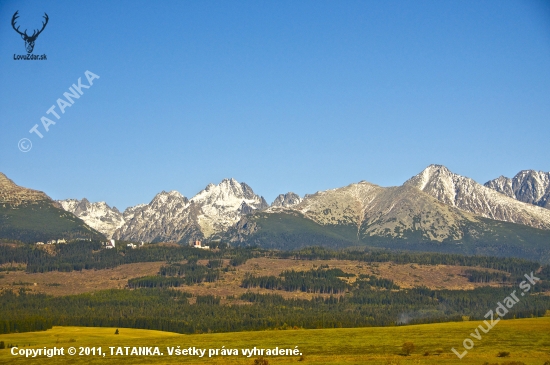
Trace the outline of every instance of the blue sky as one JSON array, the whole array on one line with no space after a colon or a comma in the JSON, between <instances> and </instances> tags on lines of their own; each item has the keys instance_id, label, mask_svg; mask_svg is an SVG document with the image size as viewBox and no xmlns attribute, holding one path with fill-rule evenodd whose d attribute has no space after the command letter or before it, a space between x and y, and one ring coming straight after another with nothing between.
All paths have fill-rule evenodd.
<instances>
[{"instance_id":1,"label":"blue sky","mask_svg":"<svg viewBox=\"0 0 550 365\"><path fill-rule=\"evenodd\" d=\"M120 208L148 202L161 190L177 190L189 198L211 183L231 177L246 183L270 202L280 193L293 191L301 195L365 180L384 186L399 185L434 162L482 183L500 175L511 176L523 169L550 170L550 3L543 1L332 1L4 1L0 2L0 170L21 186L42 190L55 199L87 197L91 201L105 201ZM11 18L18 9L20 30L39 28L45 11L50 21L36 40L34 54L47 54L47 61L13 60L14 55L26 54L23 39L11 28ZM45 113L80 77L85 85L87 69L100 77L58 119ZM22 137L32 141L32 149L25 154L17 148ZM39 119L44 115L56 121L46 133ZM36 123L44 138L28 132Z\"/></svg>"}]
</instances>

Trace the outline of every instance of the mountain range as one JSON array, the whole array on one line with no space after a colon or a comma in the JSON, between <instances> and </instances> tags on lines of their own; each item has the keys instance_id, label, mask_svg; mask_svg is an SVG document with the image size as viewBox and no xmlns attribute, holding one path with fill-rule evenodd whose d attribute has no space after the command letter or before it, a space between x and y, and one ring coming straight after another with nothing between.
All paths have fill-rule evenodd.
<instances>
[{"instance_id":1,"label":"mountain range","mask_svg":"<svg viewBox=\"0 0 550 365\"><path fill-rule=\"evenodd\" d=\"M196 195L188 199L176 191L160 192L148 203L131 207L122 212L104 202L91 203L85 198L81 200L71 199L50 202L51 206L61 207L83 221L87 227L119 240L154 242L170 241L186 244L196 239L209 241L220 240L236 245L257 245L274 248L295 248L314 244L338 247L370 245L388 247L529 257L547 257L550 250L550 212L548 201L550 189L550 173L524 170L511 179L501 176L482 185L469 178L461 176L440 165L431 165L398 187L383 187L364 181L339 188L319 192L301 197L291 192L279 195L270 205L247 185L232 179L225 179L217 185L210 184ZM18 198L11 197L12 203L26 201L23 195ZM2 185L1 203L9 195ZM30 200L37 193L27 188Z\"/></svg>"},{"instance_id":2,"label":"mountain range","mask_svg":"<svg viewBox=\"0 0 550 365\"><path fill-rule=\"evenodd\" d=\"M434 241L463 238L456 225L460 221L476 221L476 216L525 225L546 230L550 228L550 210L537 206L545 192L550 190L550 179L543 180L533 189L532 178L518 179L518 176L549 176L543 172L523 171L513 179L508 179L517 191L529 192L530 201L524 202L492 187L497 179L482 185L469 178L458 175L441 165L430 165L420 173L408 180L400 187L384 188L367 182L363 182L302 197L291 192L279 195L269 207L263 197L256 195L247 184L238 182L234 179L225 179L217 185L210 184L190 200L176 191L158 193L150 203L131 207L121 213L115 208L110 208L105 202L89 203L86 198L80 201L72 199L57 201L66 209L82 219L91 226L110 237L127 240L152 242L167 241L183 242L188 240L218 237L228 231L241 217L262 211L273 213L281 210L299 212L307 218L322 225L357 226L356 237L363 228L369 236L401 237L404 229L421 230L421 225L433 227L425 231L425 238ZM413 218L434 211L417 224L413 222ZM404 220L395 224L402 215ZM409 211L405 219L404 211ZM526 193L517 196L525 197Z\"/></svg>"},{"instance_id":3,"label":"mountain range","mask_svg":"<svg viewBox=\"0 0 550 365\"><path fill-rule=\"evenodd\" d=\"M241 216L265 209L269 207L264 198L255 194L247 184L238 182L234 179L225 179L217 185L210 184L203 190L189 200L177 191L163 192L156 195L150 203L130 207L121 214L116 208L112 208L104 202L89 203L87 199L78 200L72 199L58 201L66 210L76 215L107 236L122 240L152 242L171 241L186 243L196 239L206 239L225 231L239 220ZM280 203L287 205L296 199L300 199L296 194L288 193L287 200Z\"/></svg>"}]
</instances>

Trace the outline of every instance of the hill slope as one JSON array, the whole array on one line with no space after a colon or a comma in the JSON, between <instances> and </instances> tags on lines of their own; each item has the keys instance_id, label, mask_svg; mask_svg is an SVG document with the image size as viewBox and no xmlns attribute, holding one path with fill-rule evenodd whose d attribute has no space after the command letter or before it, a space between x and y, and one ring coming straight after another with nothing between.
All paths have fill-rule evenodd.
<instances>
[{"instance_id":1,"label":"hill slope","mask_svg":"<svg viewBox=\"0 0 550 365\"><path fill-rule=\"evenodd\" d=\"M87 238L100 240L106 238L101 234L93 229L71 213L67 212L59 205L42 192L18 186L0 172L0 238L20 240L26 242L46 241L52 239L58 239Z\"/></svg>"}]
</instances>

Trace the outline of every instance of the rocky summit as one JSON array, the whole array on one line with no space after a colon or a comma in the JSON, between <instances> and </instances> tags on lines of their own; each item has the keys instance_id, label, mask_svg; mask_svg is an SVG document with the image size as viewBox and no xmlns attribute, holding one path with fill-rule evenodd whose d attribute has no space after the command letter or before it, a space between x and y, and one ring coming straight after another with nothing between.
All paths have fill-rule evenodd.
<instances>
[{"instance_id":1,"label":"rocky summit","mask_svg":"<svg viewBox=\"0 0 550 365\"><path fill-rule=\"evenodd\" d=\"M144 204L126 209L122 215L123 223L112 233L115 239L150 242L169 241L184 243L197 239L211 238L216 235L224 232L239 220L241 216L265 209L269 206L263 197L256 195L247 184L238 182L234 179L225 179L217 185L209 184L190 200L176 191L158 193L149 204ZM88 220L92 224L101 229L98 224ZM82 219L88 219L81 215Z\"/></svg>"},{"instance_id":2,"label":"rocky summit","mask_svg":"<svg viewBox=\"0 0 550 365\"><path fill-rule=\"evenodd\" d=\"M114 232L124 224L125 220L122 213L120 213L116 207L112 208L104 202L90 203L85 197L81 200L73 199L60 200L56 201L67 211L72 213L84 221L90 226L106 235L108 239L111 238Z\"/></svg>"},{"instance_id":3,"label":"rocky summit","mask_svg":"<svg viewBox=\"0 0 550 365\"><path fill-rule=\"evenodd\" d=\"M43 192L18 186L4 174L0 172L0 204L7 204L13 207L16 207L22 204L27 204L40 201L46 201L52 203L54 202ZM55 206L60 207L60 206L54 203Z\"/></svg>"},{"instance_id":4,"label":"rocky summit","mask_svg":"<svg viewBox=\"0 0 550 365\"><path fill-rule=\"evenodd\" d=\"M302 198L298 195L292 192L287 192L289 193L278 195L271 205L271 207L291 207L298 204L302 201Z\"/></svg>"},{"instance_id":5,"label":"rocky summit","mask_svg":"<svg viewBox=\"0 0 550 365\"><path fill-rule=\"evenodd\" d=\"M550 209L550 172L537 171L533 170L522 170L511 179L503 176L489 181L483 185L487 187L519 201Z\"/></svg>"}]
</instances>

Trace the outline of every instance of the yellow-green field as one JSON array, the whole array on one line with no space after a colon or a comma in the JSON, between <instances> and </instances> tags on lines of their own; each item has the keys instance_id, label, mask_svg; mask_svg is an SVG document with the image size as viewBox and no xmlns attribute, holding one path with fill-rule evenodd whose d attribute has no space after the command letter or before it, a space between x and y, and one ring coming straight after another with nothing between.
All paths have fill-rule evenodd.
<instances>
[{"instance_id":1,"label":"yellow-green field","mask_svg":"<svg viewBox=\"0 0 550 365\"><path fill-rule=\"evenodd\" d=\"M376 328L271 331L212 334L185 335L156 331L120 328L117 336L114 328L56 327L50 331L0 335L0 340L8 344L19 345L20 349L51 347L65 347L65 356L49 358L42 356L33 359L11 355L10 349L0 350L0 363L21 364L104 364L114 362L131 364L253 364L257 356L248 357L241 355L241 350L256 347L265 349L298 347L304 356L264 356L270 365L295 363L308 364L485 364L501 364L519 361L529 365L534 364L542 365L550 359L550 317L500 321L487 335L480 331L483 339L474 341L475 346L460 360L451 351L452 346L463 352L462 341L482 322L467 322ZM109 346L158 346L165 356L111 356ZM189 356L168 356L167 346L193 347L207 349L205 357ZM66 353L69 347L100 347L108 354L104 357L94 356L70 356ZM239 349L239 356L218 356L208 357L208 349L222 349L222 345L227 349ZM414 342L415 349L411 356L403 356L401 348L404 342ZM509 357L496 357L500 351L510 352ZM443 349L441 356L436 354L437 349Z\"/></svg>"}]
</instances>

